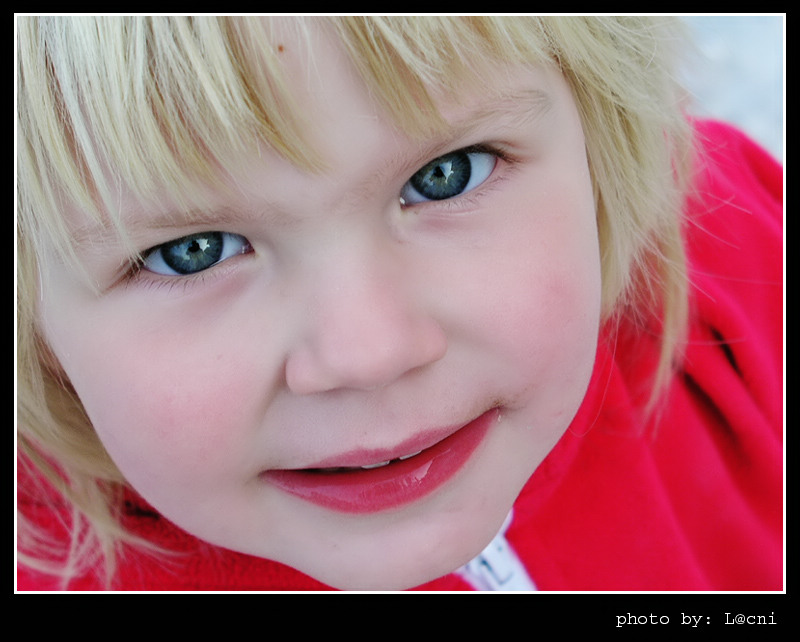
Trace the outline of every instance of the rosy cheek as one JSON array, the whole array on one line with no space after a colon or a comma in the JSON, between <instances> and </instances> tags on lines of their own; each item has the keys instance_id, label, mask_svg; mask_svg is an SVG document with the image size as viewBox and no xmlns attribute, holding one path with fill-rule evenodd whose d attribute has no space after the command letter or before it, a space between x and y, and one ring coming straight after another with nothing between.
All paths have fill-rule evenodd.
<instances>
[{"instance_id":1,"label":"rosy cheek","mask_svg":"<svg viewBox=\"0 0 800 642\"><path fill-rule=\"evenodd\" d=\"M220 354L219 349L203 349L207 341L181 340L181 334L168 333L168 338L144 340L131 332L132 341L97 341L98 351L83 355L83 363L93 364L90 377L84 382L78 381L76 385L99 434L111 455L127 476L145 476L145 483L168 478L179 469L194 475L224 465L226 460L220 453L229 453L236 458L254 391L254 384L246 366L236 367L230 354Z\"/></svg>"},{"instance_id":2,"label":"rosy cheek","mask_svg":"<svg viewBox=\"0 0 800 642\"><path fill-rule=\"evenodd\" d=\"M540 205L539 211L556 213L550 220L541 219L528 235L527 242L519 243L510 237L505 245L506 253L491 258L503 280L497 282L482 307L484 323L491 328L509 363L517 364L519 379L537 380L537 385L565 386L572 378L583 377L593 359L599 322L601 288L598 250L591 209L578 215L561 216L557 213L570 209L564 204L546 203Z\"/></svg>"},{"instance_id":3,"label":"rosy cheek","mask_svg":"<svg viewBox=\"0 0 800 642\"><path fill-rule=\"evenodd\" d=\"M580 358L583 353L593 351L597 323L592 312L598 305L590 303L595 297L586 288L584 283L560 274L549 275L540 274L538 278L528 284L532 287L517 292L521 301L527 301L518 308L515 317L509 317L511 326L508 330L508 335L517 337L516 348L520 358L527 362L532 371L559 373L564 371L566 364Z\"/></svg>"}]
</instances>

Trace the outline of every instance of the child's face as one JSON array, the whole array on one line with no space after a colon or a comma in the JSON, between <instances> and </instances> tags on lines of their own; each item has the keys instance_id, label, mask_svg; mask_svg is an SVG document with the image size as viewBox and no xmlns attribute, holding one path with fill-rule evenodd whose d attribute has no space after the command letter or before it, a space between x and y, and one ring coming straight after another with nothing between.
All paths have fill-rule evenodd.
<instances>
[{"instance_id":1,"label":"child's face","mask_svg":"<svg viewBox=\"0 0 800 642\"><path fill-rule=\"evenodd\" d=\"M412 140L396 130L335 48L319 39L310 66L287 43L283 55L313 125L312 138L329 166L320 176L303 172L265 149L228 181L233 190L198 185L207 213L201 221L189 222L164 193L163 208L144 209L119 194L136 241L143 250L195 235L149 256L146 269L129 279L119 277L125 251L72 211L78 247L103 291L98 296L61 264L43 264L42 326L106 448L132 486L169 519L200 538L228 548L284 562L338 588L393 589L416 585L453 570L479 552L500 526L523 484L565 431L583 398L593 365L600 314L600 273L593 198L579 117L568 87L556 72L542 69L495 73L494 85L440 105L453 130L432 140ZM450 198L426 201L407 187L417 170L445 154L433 173L414 182L420 193ZM352 470L420 451L419 455L368 471Z\"/></svg>"}]
</instances>

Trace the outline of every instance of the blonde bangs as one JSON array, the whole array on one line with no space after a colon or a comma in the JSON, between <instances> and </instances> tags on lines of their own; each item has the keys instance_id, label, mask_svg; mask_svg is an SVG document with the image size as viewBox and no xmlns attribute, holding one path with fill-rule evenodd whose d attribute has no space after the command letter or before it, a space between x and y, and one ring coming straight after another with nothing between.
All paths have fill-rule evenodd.
<instances>
[{"instance_id":1,"label":"blonde bangs","mask_svg":"<svg viewBox=\"0 0 800 642\"><path fill-rule=\"evenodd\" d=\"M67 248L69 236L60 215L66 204L75 205L88 215L116 224L116 195L122 186L144 201L159 188L166 188L179 199L191 199L193 183L214 179L217 165L253 149L253 139L263 139L289 159L303 166L314 165L300 134L302 128L288 91L282 85L277 62L262 21L188 17L164 18L69 17L20 19L21 43L18 99L20 200L23 231L43 225L56 250Z\"/></svg>"},{"instance_id":2,"label":"blonde bangs","mask_svg":"<svg viewBox=\"0 0 800 642\"><path fill-rule=\"evenodd\" d=\"M501 57L517 61L544 60L546 54L534 47L536 40L518 33L534 24L515 20L381 18L271 19L200 17L43 17L19 19L19 141L18 160L20 221L22 233L36 240L37 251L48 246L75 264L80 260L71 254L71 234L61 214L68 204L116 230L124 238L118 215L117 193L124 188L146 203L161 188L190 209L203 205L191 202L197 183L219 182L220 170L235 172L237 160L257 152L262 143L301 168L313 171L323 166L304 134L310 114L304 113L289 89L287 74L280 58L283 44L311 51L309 28L314 23L339 39L363 78L398 126L412 136L426 137L444 126L428 88L437 87L437 93L456 94L480 83L474 61Z\"/></svg>"},{"instance_id":3,"label":"blonde bangs","mask_svg":"<svg viewBox=\"0 0 800 642\"><path fill-rule=\"evenodd\" d=\"M295 103L280 56L283 45L310 49L310 25L319 26L339 40L366 84L401 129L411 136L428 137L444 126L435 101L487 85L495 63L557 64L571 85L583 119L591 171L595 181L604 263L604 300L609 314L629 288L631 269L661 235L663 222L675 218L675 153L686 134L671 67L679 34L673 21L634 18L528 17L352 17L261 20L243 17L89 17L20 19L20 141L18 162L21 230L35 239L50 238L50 247L71 260L70 232L60 213L69 203L109 225L118 226L116 195L122 186L146 203L161 187L192 210L195 184L218 181L221 168L235 173L235 163L265 144L293 163L312 172L323 165L304 135L308 115Z\"/></svg>"},{"instance_id":4,"label":"blonde bangs","mask_svg":"<svg viewBox=\"0 0 800 642\"><path fill-rule=\"evenodd\" d=\"M18 176L20 252L54 252L80 268L81 258L73 254L72 234L62 213L69 204L125 237L115 198L123 188L148 205L162 189L190 211L203 205L192 201L197 183L218 183L225 172L235 175L237 164L266 145L301 168L316 172L324 166L304 134L312 116L297 105L281 52L291 46L313 56L313 39L321 33L338 41L374 96L407 135L425 138L444 126L436 102L488 85L499 63L556 64L572 89L581 115L595 191L601 250L605 317L655 305L678 326L682 323L685 286L679 215L689 170L689 129L679 103L682 97L674 75L683 31L679 21L652 17L321 17L264 19L248 17L113 17L19 17L19 137Z\"/></svg>"},{"instance_id":5,"label":"blonde bangs","mask_svg":"<svg viewBox=\"0 0 800 642\"><path fill-rule=\"evenodd\" d=\"M444 126L435 104L436 100L456 98L473 90L487 87L497 73L497 62L533 65L553 62L544 43L544 34L538 20L522 18L452 17L347 17L334 19L331 25L348 52L351 61L384 108L407 134L424 138Z\"/></svg>"}]
</instances>

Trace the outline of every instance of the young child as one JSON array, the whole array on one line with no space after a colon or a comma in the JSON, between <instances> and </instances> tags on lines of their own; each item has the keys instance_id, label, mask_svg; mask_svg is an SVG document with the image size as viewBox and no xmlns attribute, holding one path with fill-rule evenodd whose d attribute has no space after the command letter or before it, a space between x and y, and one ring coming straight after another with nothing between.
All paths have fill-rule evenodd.
<instances>
[{"instance_id":1,"label":"young child","mask_svg":"<svg viewBox=\"0 0 800 642\"><path fill-rule=\"evenodd\" d=\"M782 589L782 169L750 140L723 124L687 120L673 65L682 43L679 25L666 18L403 17L389 18L27 17L18 19L18 532L18 589L217 590L398 589L681 590L778 590Z\"/></svg>"}]
</instances>

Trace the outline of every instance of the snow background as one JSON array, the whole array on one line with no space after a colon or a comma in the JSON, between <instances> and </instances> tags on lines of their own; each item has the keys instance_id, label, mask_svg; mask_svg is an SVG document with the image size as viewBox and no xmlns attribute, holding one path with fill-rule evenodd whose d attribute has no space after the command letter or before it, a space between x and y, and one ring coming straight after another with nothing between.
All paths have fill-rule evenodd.
<instances>
[{"instance_id":1,"label":"snow background","mask_svg":"<svg viewBox=\"0 0 800 642\"><path fill-rule=\"evenodd\" d=\"M712 116L735 124L768 149L782 161L784 157L784 46L785 16L744 15L732 16L707 15L703 16L691 15L682 17L688 24L695 40L696 51L687 55L688 63L684 72L684 82L696 101L693 110L695 114Z\"/></svg>"}]
</instances>

